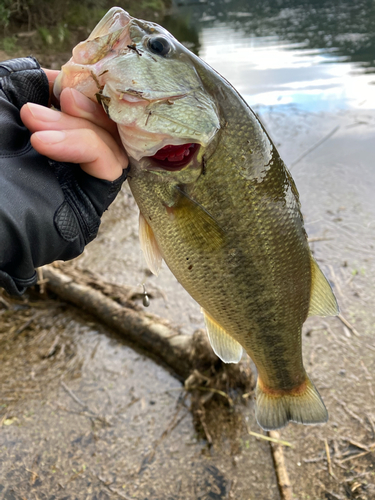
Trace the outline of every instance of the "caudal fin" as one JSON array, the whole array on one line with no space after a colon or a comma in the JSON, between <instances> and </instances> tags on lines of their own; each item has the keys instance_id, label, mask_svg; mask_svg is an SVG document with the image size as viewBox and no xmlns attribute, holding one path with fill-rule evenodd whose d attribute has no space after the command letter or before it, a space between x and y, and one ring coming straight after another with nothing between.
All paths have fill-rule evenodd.
<instances>
[{"instance_id":1,"label":"caudal fin","mask_svg":"<svg viewBox=\"0 0 375 500\"><path fill-rule=\"evenodd\" d=\"M300 388L289 393L272 391L268 392L259 379L258 380L256 391L256 418L259 425L265 430L272 430L282 428L290 421L306 424L314 424L325 423L328 419L328 412L318 392L310 379L306 375L306 380Z\"/></svg>"}]
</instances>

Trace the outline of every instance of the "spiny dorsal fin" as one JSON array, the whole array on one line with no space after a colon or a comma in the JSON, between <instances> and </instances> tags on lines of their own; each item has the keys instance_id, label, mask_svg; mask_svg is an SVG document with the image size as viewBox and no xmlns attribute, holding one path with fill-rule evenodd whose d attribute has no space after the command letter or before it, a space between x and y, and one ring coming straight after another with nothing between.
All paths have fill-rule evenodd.
<instances>
[{"instance_id":1,"label":"spiny dorsal fin","mask_svg":"<svg viewBox=\"0 0 375 500\"><path fill-rule=\"evenodd\" d=\"M152 273L157 276L160 270L162 262L162 255L160 249L156 240L153 232L151 228L142 214L140 212L139 221L139 237L142 250L147 264Z\"/></svg>"},{"instance_id":2,"label":"spiny dorsal fin","mask_svg":"<svg viewBox=\"0 0 375 500\"><path fill-rule=\"evenodd\" d=\"M241 360L243 349L241 345L227 333L202 307L202 312L204 316L205 323L209 340L213 350L218 357L225 363L237 363Z\"/></svg>"},{"instance_id":3,"label":"spiny dorsal fin","mask_svg":"<svg viewBox=\"0 0 375 500\"><path fill-rule=\"evenodd\" d=\"M313 257L311 257L312 279L310 304L308 316L316 315L321 316L335 316L339 314L339 310L337 302L330 285L320 268Z\"/></svg>"}]
</instances>

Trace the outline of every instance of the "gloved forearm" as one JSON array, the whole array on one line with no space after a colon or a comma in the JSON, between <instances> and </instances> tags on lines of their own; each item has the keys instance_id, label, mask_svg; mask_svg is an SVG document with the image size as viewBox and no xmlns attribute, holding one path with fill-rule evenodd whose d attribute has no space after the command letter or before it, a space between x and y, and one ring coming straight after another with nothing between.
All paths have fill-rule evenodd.
<instances>
[{"instance_id":1,"label":"gloved forearm","mask_svg":"<svg viewBox=\"0 0 375 500\"><path fill-rule=\"evenodd\" d=\"M30 133L20 119L20 107L28 101L47 106L49 94L47 77L33 58L11 60L0 64L0 241L0 285L11 293L22 293L26 287L36 282L35 268L56 260L69 260L82 253L84 246L96 236L100 223L100 218L103 212L114 199L126 177L126 170L119 179L112 182L95 178L82 171L78 165L55 162L36 152L30 145Z\"/></svg>"}]
</instances>

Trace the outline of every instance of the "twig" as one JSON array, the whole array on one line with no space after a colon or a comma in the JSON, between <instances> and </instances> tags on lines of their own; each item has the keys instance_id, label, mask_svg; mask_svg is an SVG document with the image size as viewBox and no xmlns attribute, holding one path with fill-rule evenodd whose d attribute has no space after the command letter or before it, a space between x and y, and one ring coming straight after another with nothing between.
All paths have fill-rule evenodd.
<instances>
[{"instance_id":1,"label":"twig","mask_svg":"<svg viewBox=\"0 0 375 500\"><path fill-rule=\"evenodd\" d=\"M30 318L17 329L14 334L14 337L16 337L21 334L24 330L30 326L32 322L44 313L44 311L40 311L38 312L37 312Z\"/></svg>"},{"instance_id":2,"label":"twig","mask_svg":"<svg viewBox=\"0 0 375 500\"><path fill-rule=\"evenodd\" d=\"M47 279L44 279L43 272L43 268L37 268L37 275L38 279L37 281L37 285L39 285L39 290L41 295L44 295L46 291L46 287L45 286L48 281Z\"/></svg>"},{"instance_id":3,"label":"twig","mask_svg":"<svg viewBox=\"0 0 375 500\"><path fill-rule=\"evenodd\" d=\"M245 399L249 398L254 395L254 391L251 391L242 395L242 398Z\"/></svg>"},{"instance_id":4,"label":"twig","mask_svg":"<svg viewBox=\"0 0 375 500\"><path fill-rule=\"evenodd\" d=\"M98 475L96 476L101 483L112 492L116 494L122 498L126 500L131 500L131 498L122 492L119 491L115 488L110 485L112 484L105 480L105 479Z\"/></svg>"},{"instance_id":5,"label":"twig","mask_svg":"<svg viewBox=\"0 0 375 500\"><path fill-rule=\"evenodd\" d=\"M193 390L199 390L205 392L215 393L220 395L227 399L229 403L230 406L233 407L234 403L230 396L223 391L214 388L199 386L188 386L187 385L186 390L190 391Z\"/></svg>"},{"instance_id":6,"label":"twig","mask_svg":"<svg viewBox=\"0 0 375 500\"><path fill-rule=\"evenodd\" d=\"M348 468L341 464L341 463L338 459L334 459L335 464L342 469L346 471L348 470Z\"/></svg>"},{"instance_id":7,"label":"twig","mask_svg":"<svg viewBox=\"0 0 375 500\"><path fill-rule=\"evenodd\" d=\"M5 413L1 419L0 422L0 428L2 427L4 422L6 421L8 417L8 413Z\"/></svg>"},{"instance_id":8,"label":"twig","mask_svg":"<svg viewBox=\"0 0 375 500\"><path fill-rule=\"evenodd\" d=\"M333 492L329 490L324 487L323 490L327 493L333 498L337 500L344 500L342 496L340 496Z\"/></svg>"},{"instance_id":9,"label":"twig","mask_svg":"<svg viewBox=\"0 0 375 500\"><path fill-rule=\"evenodd\" d=\"M362 477L367 476L365 475L373 474L373 472L371 471L368 471L361 473L343 480L344 484L346 482L350 482Z\"/></svg>"},{"instance_id":10,"label":"twig","mask_svg":"<svg viewBox=\"0 0 375 500\"><path fill-rule=\"evenodd\" d=\"M336 276L333 266L329 265L328 267L330 272L331 278L331 280L334 285L336 290L344 301L345 298L345 296L343 293L341 289L340 282L338 278Z\"/></svg>"},{"instance_id":11,"label":"twig","mask_svg":"<svg viewBox=\"0 0 375 500\"><path fill-rule=\"evenodd\" d=\"M339 403L343 408L350 416L356 420L363 426L365 426L365 424L362 418L349 409L345 403L337 398L338 397L333 396L333 397L337 403Z\"/></svg>"},{"instance_id":12,"label":"twig","mask_svg":"<svg viewBox=\"0 0 375 500\"><path fill-rule=\"evenodd\" d=\"M374 438L375 436L375 425L370 415L368 414L366 414L366 417L370 424L372 431Z\"/></svg>"},{"instance_id":13,"label":"twig","mask_svg":"<svg viewBox=\"0 0 375 500\"><path fill-rule=\"evenodd\" d=\"M325 237L309 237L308 240L309 243L321 241L327 241L332 240L335 238Z\"/></svg>"},{"instance_id":14,"label":"twig","mask_svg":"<svg viewBox=\"0 0 375 500\"><path fill-rule=\"evenodd\" d=\"M73 400L86 410L88 410L89 409L87 405L88 404L83 403L66 384L62 381L61 380L61 385L66 392L71 396Z\"/></svg>"},{"instance_id":15,"label":"twig","mask_svg":"<svg viewBox=\"0 0 375 500\"><path fill-rule=\"evenodd\" d=\"M326 141L332 136L339 130L340 126L338 125L333 129L325 136L317 142L289 164L289 168L290 170L306 156L317 148Z\"/></svg>"},{"instance_id":16,"label":"twig","mask_svg":"<svg viewBox=\"0 0 375 500\"><path fill-rule=\"evenodd\" d=\"M36 472L29 469L24 465L25 470L31 474L29 482L30 485L34 485L34 484L36 480L39 476Z\"/></svg>"},{"instance_id":17,"label":"twig","mask_svg":"<svg viewBox=\"0 0 375 500\"><path fill-rule=\"evenodd\" d=\"M361 336L357 330L340 314L338 314L337 317L355 336L359 337Z\"/></svg>"},{"instance_id":18,"label":"twig","mask_svg":"<svg viewBox=\"0 0 375 500\"><path fill-rule=\"evenodd\" d=\"M335 342L336 343L346 348L351 347L347 342L345 338L346 343L339 339L332 329L329 325L329 324L323 321L322 322L322 323L327 331L327 332L331 334Z\"/></svg>"},{"instance_id":19,"label":"twig","mask_svg":"<svg viewBox=\"0 0 375 500\"><path fill-rule=\"evenodd\" d=\"M282 500L292 500L293 496L292 489L288 475L285 464L283 449L281 445L277 443L270 443L274 464L276 472L280 494ZM279 432L275 431L269 431L269 436L274 439L280 440L280 436Z\"/></svg>"},{"instance_id":20,"label":"twig","mask_svg":"<svg viewBox=\"0 0 375 500\"><path fill-rule=\"evenodd\" d=\"M315 463L325 460L325 457L323 456L321 457L316 457L311 459L307 459L303 458L303 462L306 463Z\"/></svg>"},{"instance_id":21,"label":"twig","mask_svg":"<svg viewBox=\"0 0 375 500\"><path fill-rule=\"evenodd\" d=\"M328 471L331 477L335 477L332 468L332 464L331 459L330 452L327 439L325 438L324 440L325 444L325 448L327 459L327 461Z\"/></svg>"},{"instance_id":22,"label":"twig","mask_svg":"<svg viewBox=\"0 0 375 500\"><path fill-rule=\"evenodd\" d=\"M370 445L370 447L367 446L360 443L351 439L348 439L348 442L356 447L365 451L369 451L369 448L371 448L371 446L375 446L374 445Z\"/></svg>"},{"instance_id":23,"label":"twig","mask_svg":"<svg viewBox=\"0 0 375 500\"><path fill-rule=\"evenodd\" d=\"M341 464L350 460L358 459L359 458L374 452L375 450L368 450L370 451L363 452L359 454L350 456L340 461Z\"/></svg>"},{"instance_id":24,"label":"twig","mask_svg":"<svg viewBox=\"0 0 375 500\"><path fill-rule=\"evenodd\" d=\"M5 309L9 310L11 307L10 303L4 299L5 298L0 295L0 304L2 304Z\"/></svg>"},{"instance_id":25,"label":"twig","mask_svg":"<svg viewBox=\"0 0 375 500\"><path fill-rule=\"evenodd\" d=\"M54 355L60 339L60 336L61 335L57 334L54 340L54 341L48 351L43 357L45 358L49 358Z\"/></svg>"},{"instance_id":26,"label":"twig","mask_svg":"<svg viewBox=\"0 0 375 500\"><path fill-rule=\"evenodd\" d=\"M208 445L212 445L212 438L207 427L206 421L205 420L204 411L202 410L198 410L196 413L198 414L199 418L205 434L207 442L210 444Z\"/></svg>"},{"instance_id":27,"label":"twig","mask_svg":"<svg viewBox=\"0 0 375 500\"><path fill-rule=\"evenodd\" d=\"M249 435L251 435L257 438L258 438L271 442L279 444L283 446L287 446L293 448L294 448L294 445L286 441L278 439L268 436L263 435L252 431L248 430Z\"/></svg>"}]
</instances>

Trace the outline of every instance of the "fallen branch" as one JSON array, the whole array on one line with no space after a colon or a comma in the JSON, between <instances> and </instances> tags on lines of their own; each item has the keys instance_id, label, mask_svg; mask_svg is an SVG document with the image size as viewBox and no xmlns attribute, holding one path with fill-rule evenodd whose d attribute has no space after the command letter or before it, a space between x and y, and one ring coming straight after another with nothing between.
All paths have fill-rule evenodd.
<instances>
[{"instance_id":1,"label":"fallen branch","mask_svg":"<svg viewBox=\"0 0 375 500\"><path fill-rule=\"evenodd\" d=\"M341 464L351 460L354 460L367 455L374 452L375 450L371 450L367 451L355 455L351 455L348 457L340 461Z\"/></svg>"},{"instance_id":2,"label":"fallen branch","mask_svg":"<svg viewBox=\"0 0 375 500\"><path fill-rule=\"evenodd\" d=\"M340 314L338 314L337 317L355 336L359 337L361 336L357 330Z\"/></svg>"},{"instance_id":3,"label":"fallen branch","mask_svg":"<svg viewBox=\"0 0 375 500\"><path fill-rule=\"evenodd\" d=\"M333 472L331 459L329 447L327 439L325 438L324 440L325 444L325 448L327 460L327 465L330 476L335 477Z\"/></svg>"},{"instance_id":4,"label":"fallen branch","mask_svg":"<svg viewBox=\"0 0 375 500\"><path fill-rule=\"evenodd\" d=\"M124 306L113 300L91 286L80 284L68 275L47 265L43 270L44 278L48 280L46 287L64 300L70 302L91 314L111 328L123 335L129 341L144 349L150 354L156 356L163 362L172 368L177 375L185 380L191 371L189 357L191 336L181 334L167 322L155 316L137 309Z\"/></svg>"},{"instance_id":5,"label":"fallen branch","mask_svg":"<svg viewBox=\"0 0 375 500\"><path fill-rule=\"evenodd\" d=\"M280 436L279 432L275 431L269 431L268 434L275 442L270 443L271 447L274 464L281 498L283 500L293 500L293 494L291 485L287 471L284 456L283 449L282 445L277 442L280 441Z\"/></svg>"},{"instance_id":6,"label":"fallen branch","mask_svg":"<svg viewBox=\"0 0 375 500\"><path fill-rule=\"evenodd\" d=\"M261 439L278 444L279 444L283 446L294 447L294 445L286 441L274 438L275 437L266 436L262 434L248 430L249 435L251 435L257 438Z\"/></svg>"},{"instance_id":7,"label":"fallen branch","mask_svg":"<svg viewBox=\"0 0 375 500\"><path fill-rule=\"evenodd\" d=\"M230 388L234 388L243 393L250 393L254 387L254 379L250 368L242 363L226 365L214 354L203 330L198 330L192 335L184 335L166 320L145 311L130 300L131 294L128 289L122 290L119 286L104 282L90 273L84 273L77 270L68 270L68 274L51 266L44 266L43 271L43 277L47 280L46 287L62 299L71 303L93 315L99 320L122 335L130 342L142 349L150 356L166 365L182 380L189 379L190 385L199 386L199 391L209 391L228 398L227 393ZM203 373L207 375L202 382L197 374ZM89 281L91 285L82 284ZM117 301L111 297L116 297Z\"/></svg>"}]
</instances>

